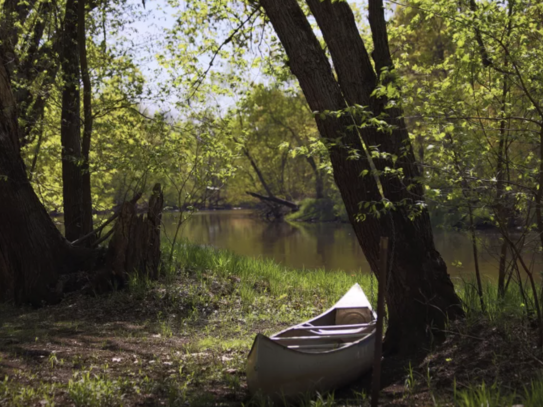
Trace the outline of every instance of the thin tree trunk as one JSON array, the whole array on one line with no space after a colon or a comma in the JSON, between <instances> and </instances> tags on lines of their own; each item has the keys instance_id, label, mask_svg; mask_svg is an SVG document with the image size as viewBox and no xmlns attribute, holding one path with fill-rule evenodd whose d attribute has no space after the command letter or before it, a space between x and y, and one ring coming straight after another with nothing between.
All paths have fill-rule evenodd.
<instances>
[{"instance_id":1,"label":"thin tree trunk","mask_svg":"<svg viewBox=\"0 0 543 407\"><path fill-rule=\"evenodd\" d=\"M270 197L274 197L275 196L272 191L265 179L262 173L255 160L254 160L247 147L243 146L243 152L245 156L246 156L255 172L262 186Z\"/></svg>"},{"instance_id":2,"label":"thin tree trunk","mask_svg":"<svg viewBox=\"0 0 543 407\"><path fill-rule=\"evenodd\" d=\"M317 169L315 173L315 189L316 199L320 199L324 198L324 182L323 177L321 171Z\"/></svg>"},{"instance_id":3,"label":"thin tree trunk","mask_svg":"<svg viewBox=\"0 0 543 407\"><path fill-rule=\"evenodd\" d=\"M506 172L509 178L508 153L508 145L506 128L507 106L507 97L509 92L508 79L508 75L503 74L502 105L501 109L502 119L500 122L500 128L497 161L496 177L497 181L496 190L497 217L499 222L503 224L506 229L508 226L508 212L505 203L505 186ZM504 239L501 246L499 264L498 287L498 295L501 299L505 296L506 288L505 280L507 270L506 266L507 260L507 243ZM513 1L508 1L508 15L509 19L506 34L509 38L512 28ZM479 43L483 63L485 55L484 44L481 37ZM506 56L504 59L504 66L507 68L509 60ZM472 9L477 6L472 2L470 5Z\"/></svg>"},{"instance_id":4,"label":"thin tree trunk","mask_svg":"<svg viewBox=\"0 0 543 407\"><path fill-rule=\"evenodd\" d=\"M467 204L469 220L469 226L470 236L472 243L472 248L477 286L478 295L480 300L481 309L484 313L485 309L484 298L478 258L478 251L473 212L473 208L471 200L472 198L472 190L461 168L460 161L454 146L455 143L451 134L447 134L446 137L450 140L452 153L455 166L459 175L460 175L462 188L462 194Z\"/></svg>"},{"instance_id":5,"label":"thin tree trunk","mask_svg":"<svg viewBox=\"0 0 543 407\"><path fill-rule=\"evenodd\" d=\"M507 146L506 121L506 106L508 90L507 80L507 76L504 74L504 80L502 96L502 119L500 122L500 128L497 159L496 176L497 181L496 186L496 214L499 222L507 227L508 222L505 203L505 186L506 172L505 159ZM499 262L498 287L498 294L501 299L505 294L505 280L507 256L507 243L504 239L501 246ZM504 63L507 65L507 58Z\"/></svg>"},{"instance_id":6,"label":"thin tree trunk","mask_svg":"<svg viewBox=\"0 0 543 407\"><path fill-rule=\"evenodd\" d=\"M78 13L78 0L67 0L64 27L62 66L63 72L63 80L61 126L63 197L65 235L68 240L73 241L84 235L82 227L83 218L82 205L83 204L81 139L80 132L80 107L79 84L79 59L77 39Z\"/></svg>"},{"instance_id":7,"label":"thin tree trunk","mask_svg":"<svg viewBox=\"0 0 543 407\"><path fill-rule=\"evenodd\" d=\"M461 314L460 304L446 270L446 266L434 245L428 211L424 208L412 219L413 206L423 201L422 186L415 181L419 174L409 143L409 138L399 109L389 109L390 123L397 126L390 137L372 127L356 131L352 118L347 115L322 117L316 116L317 125L322 136L333 143L329 150L335 178L357 237L369 263L374 271L378 270L379 252L379 236L388 236L392 242L390 260L392 270L387 297L390 317L386 343L390 350L412 351L414 346L428 339L428 327L442 328L447 320ZM312 111L343 111L347 106L345 102L371 107L375 116L382 112L386 101L373 99L371 95L375 87L377 78L359 33L351 10L346 2L308 0L334 61L339 83L335 79L325 54L296 0L261 0L261 4L275 29L287 53L291 70L298 79ZM369 158L364 154L365 146L379 145L380 150L396 155L405 175L402 180L395 176L389 176L381 180L384 200L374 177L360 175L364 173L373 174ZM370 20L375 45L374 58L377 70L391 66L386 36L386 29L381 2L370 1ZM368 209L375 206L384 211L387 200L395 204L395 209L378 218ZM375 163L378 169L392 163L382 160ZM352 160L353 151L361 155ZM335 141L341 136L341 146ZM359 205L368 203L366 210Z\"/></svg>"},{"instance_id":8,"label":"thin tree trunk","mask_svg":"<svg viewBox=\"0 0 543 407\"><path fill-rule=\"evenodd\" d=\"M506 288L507 261L507 243L504 239L501 244L499 263L498 287L498 294L499 298L503 298L505 296Z\"/></svg>"},{"instance_id":9,"label":"thin tree trunk","mask_svg":"<svg viewBox=\"0 0 543 407\"><path fill-rule=\"evenodd\" d=\"M538 185L539 187L535 194L535 208L537 229L540 237L541 246L543 249L543 213L542 215L543 207L543 126L541 126L540 131L539 162L539 171L538 178L539 176Z\"/></svg>"},{"instance_id":10,"label":"thin tree trunk","mask_svg":"<svg viewBox=\"0 0 543 407\"><path fill-rule=\"evenodd\" d=\"M32 181L37 165L38 158L41 151L41 147L43 139L43 128L40 128L36 147L32 161L30 170L28 176L29 181Z\"/></svg>"},{"instance_id":11,"label":"thin tree trunk","mask_svg":"<svg viewBox=\"0 0 543 407\"><path fill-rule=\"evenodd\" d=\"M543 348L543 317L539 302L537 286L533 273L527 265L513 241L510 238L507 229L502 229L502 234L509 245L512 251L520 262L523 269L527 275L529 280L534 302L534 306L536 310L536 312L539 330L539 335L538 346Z\"/></svg>"},{"instance_id":12,"label":"thin tree trunk","mask_svg":"<svg viewBox=\"0 0 543 407\"><path fill-rule=\"evenodd\" d=\"M92 110L92 90L87 59L86 36L85 19L86 15L85 8L86 0L79 0L78 13L78 40L80 59L81 73L83 85L84 126L82 145L82 224L81 233L85 235L91 232L93 228L92 209L91 177L90 170L90 157L89 159L93 123ZM92 240L86 243L92 245Z\"/></svg>"},{"instance_id":13,"label":"thin tree trunk","mask_svg":"<svg viewBox=\"0 0 543 407\"><path fill-rule=\"evenodd\" d=\"M468 208L470 223L470 235L472 242L472 247L474 262L478 293L480 301L481 309L485 313L485 305L483 295L483 291L478 258L478 252L477 241L475 231L474 219L473 214L473 210L470 202L468 202ZM467 198L469 201L469 196Z\"/></svg>"}]
</instances>

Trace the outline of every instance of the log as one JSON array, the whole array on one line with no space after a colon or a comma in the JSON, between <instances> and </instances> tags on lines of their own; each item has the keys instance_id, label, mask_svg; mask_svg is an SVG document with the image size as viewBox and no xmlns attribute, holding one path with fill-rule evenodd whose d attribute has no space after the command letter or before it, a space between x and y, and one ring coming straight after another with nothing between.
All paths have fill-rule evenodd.
<instances>
[{"instance_id":1,"label":"log","mask_svg":"<svg viewBox=\"0 0 543 407\"><path fill-rule=\"evenodd\" d=\"M299 210L299 206L296 203L272 196L265 196L257 193L246 191L246 193L254 197L264 201L270 202L281 205L291 208L294 212Z\"/></svg>"}]
</instances>

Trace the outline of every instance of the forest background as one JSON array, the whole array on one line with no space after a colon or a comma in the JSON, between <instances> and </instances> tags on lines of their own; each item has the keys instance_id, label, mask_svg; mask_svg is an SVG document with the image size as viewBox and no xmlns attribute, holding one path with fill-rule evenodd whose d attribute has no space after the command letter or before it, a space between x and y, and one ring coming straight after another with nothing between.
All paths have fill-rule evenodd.
<instances>
[{"instance_id":1,"label":"forest background","mask_svg":"<svg viewBox=\"0 0 543 407\"><path fill-rule=\"evenodd\" d=\"M245 192L249 191L299 202L306 198L331 198L334 217L346 218L341 199L332 178L326 147L320 138L312 114L286 64L286 58L271 29L255 16L241 24L242 7L194 2L183 4L148 2L146 10L141 3L103 3L88 14L89 70L93 89L94 123L90 161L94 212L108 211L143 187L149 191L156 181L164 185L166 206L185 209L248 206L259 202ZM403 81L401 99L426 188L426 196L436 223L457 226L465 219L470 207L479 220L492 221L497 198L507 192L510 217L523 218L518 210L537 194L538 144L537 109L531 105L530 94L518 99L497 71L492 76L479 58L479 46L469 22L473 15L459 16L457 11L420 2L391 4L389 32L395 64ZM60 127L62 82L46 83L38 76L30 86L33 93L47 95L42 117L27 138L23 151L30 177L41 200L52 213L62 213L62 177ZM505 22L506 8L490 5L479 10L496 27ZM498 40L488 52L502 54L523 35L526 46L533 40L520 27L529 22L518 25L518 37L501 47ZM361 8L357 13L360 29L368 35ZM35 16L26 20L29 31L42 16ZM506 165L508 181L499 178L500 166ZM520 18L520 2L515 17Z\"/></svg>"}]
</instances>

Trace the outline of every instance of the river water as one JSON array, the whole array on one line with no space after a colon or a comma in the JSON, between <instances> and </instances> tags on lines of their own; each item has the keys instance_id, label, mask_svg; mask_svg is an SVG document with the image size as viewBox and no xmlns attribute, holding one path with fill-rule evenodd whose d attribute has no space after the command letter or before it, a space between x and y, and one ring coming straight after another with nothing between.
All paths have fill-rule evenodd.
<instances>
[{"instance_id":1,"label":"river water","mask_svg":"<svg viewBox=\"0 0 543 407\"><path fill-rule=\"evenodd\" d=\"M230 250L240 255L272 259L289 267L310 269L321 268L328 270L343 270L349 272L369 273L370 269L359 246L350 224L328 223L309 224L305 223L268 223L254 216L254 212L247 210L231 210L227 211L204 211L196 213L182 225L181 233L182 237L194 243L207 245ZM450 275L469 279L474 276L474 265L471 241L466 232L460 232L436 230L434 234L436 246L446 262ZM497 276L499 241L498 234L490 232L479 232L478 237L480 269L483 275L493 279ZM176 213L165 213L164 218L164 231L171 239L175 229Z\"/></svg>"}]
</instances>

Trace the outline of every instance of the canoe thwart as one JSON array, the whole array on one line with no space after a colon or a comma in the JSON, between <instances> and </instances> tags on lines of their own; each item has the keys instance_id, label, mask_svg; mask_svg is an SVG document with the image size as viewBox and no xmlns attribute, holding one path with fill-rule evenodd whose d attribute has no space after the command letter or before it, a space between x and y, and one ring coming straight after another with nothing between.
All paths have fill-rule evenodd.
<instances>
[{"instance_id":1,"label":"canoe thwart","mask_svg":"<svg viewBox=\"0 0 543 407\"><path fill-rule=\"evenodd\" d=\"M273 337L269 339L276 341L293 341L320 340L327 339L336 340L350 338L360 338L372 332L359 332L361 333L352 334L330 335L319 335L309 336L287 337L289 336L281 337Z\"/></svg>"}]
</instances>

